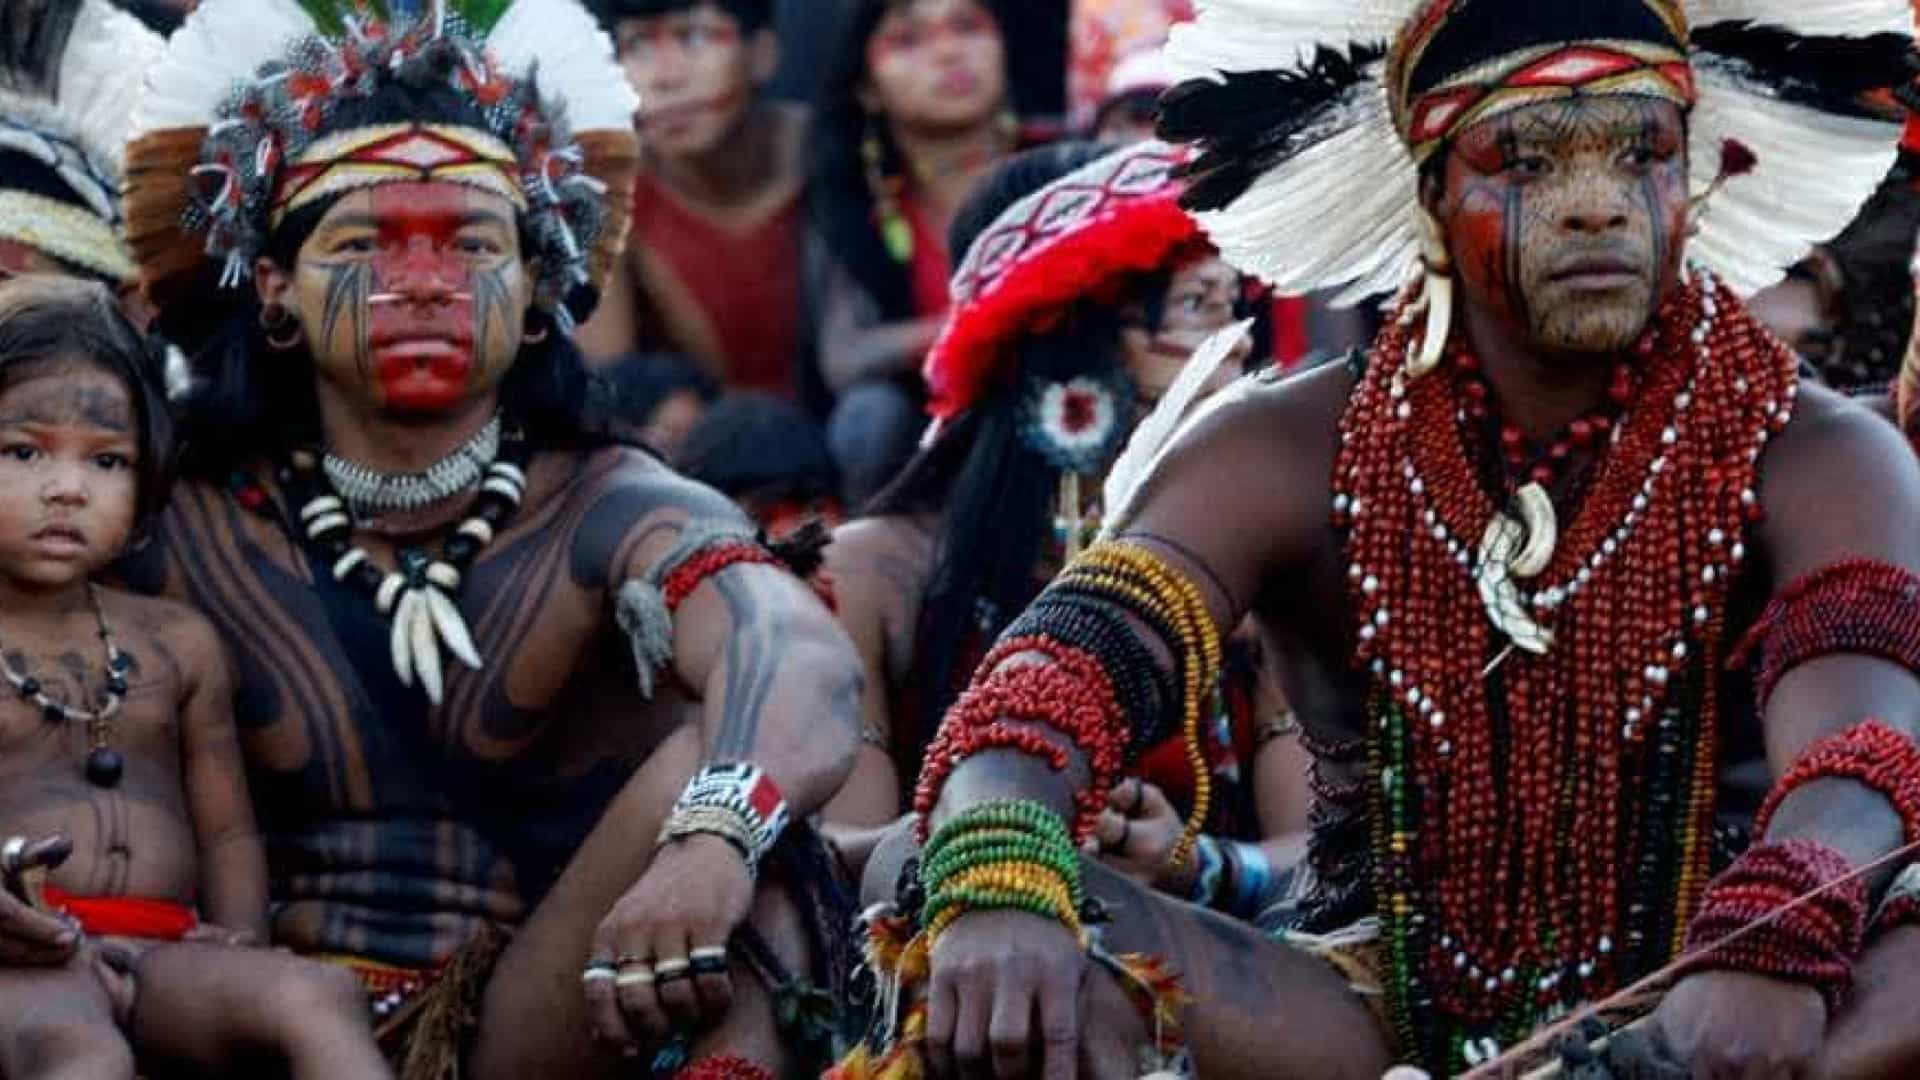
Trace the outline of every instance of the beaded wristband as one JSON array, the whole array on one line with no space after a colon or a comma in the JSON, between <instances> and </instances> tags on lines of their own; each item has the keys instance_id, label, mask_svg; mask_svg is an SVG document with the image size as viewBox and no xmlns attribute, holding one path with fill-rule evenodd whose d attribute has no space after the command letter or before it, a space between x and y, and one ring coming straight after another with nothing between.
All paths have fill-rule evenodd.
<instances>
[{"instance_id":1,"label":"beaded wristband","mask_svg":"<svg viewBox=\"0 0 1920 1080\"><path fill-rule=\"evenodd\" d=\"M1078 810L1071 838L1077 840L1091 833L1122 766L1124 731L1111 685L1097 658L1045 638L1016 638L1001 641L982 663L983 675L962 696L943 722L939 733L929 745L914 800L920 837L925 841L928 820L947 776L967 757L991 747L1010 747L1043 759L1057 772L1068 768L1069 755L1038 731L1011 727L1009 720L1044 725L1068 737L1087 757L1092 780L1076 798ZM1012 657L1032 652L1044 656L1049 663L1009 664Z\"/></svg>"},{"instance_id":2,"label":"beaded wristband","mask_svg":"<svg viewBox=\"0 0 1920 1080\"><path fill-rule=\"evenodd\" d=\"M1783 800L1803 785L1822 779L1841 778L1854 780L1879 792L1888 798L1901 819L1906 843L1920 842L1920 748L1912 739L1871 718L1811 745L1772 789L1755 820L1754 836L1764 836Z\"/></svg>"},{"instance_id":3,"label":"beaded wristband","mask_svg":"<svg viewBox=\"0 0 1920 1080\"><path fill-rule=\"evenodd\" d=\"M1202 835L1197 839L1194 850L1195 875L1185 898L1190 902L1203 907L1213 907L1218 896L1225 873L1226 861L1219 842L1209 835Z\"/></svg>"},{"instance_id":4,"label":"beaded wristband","mask_svg":"<svg viewBox=\"0 0 1920 1080\"><path fill-rule=\"evenodd\" d=\"M789 822L789 811L777 786L761 768L749 763L704 766L693 776L680 796L662 831L663 842L700 834L717 835L740 848L750 874L757 876L758 868Z\"/></svg>"},{"instance_id":5,"label":"beaded wristband","mask_svg":"<svg viewBox=\"0 0 1920 1080\"><path fill-rule=\"evenodd\" d=\"M1854 870L1841 853L1812 841L1797 839L1759 844L1710 884L1688 931L1686 951L1707 950L1689 962L1688 970L1721 969L1770 976L1809 985L1820 991L1833 1013L1851 985L1853 964L1863 948L1868 896L1862 878L1827 888ZM1715 943L1819 891L1818 895L1725 946L1713 947Z\"/></svg>"},{"instance_id":6,"label":"beaded wristband","mask_svg":"<svg viewBox=\"0 0 1920 1080\"><path fill-rule=\"evenodd\" d=\"M1756 697L1763 710L1779 680L1792 668L1827 655L1854 654L1879 657L1920 670L1920 578L1904 568L1873 560L1851 559L1817 570L1783 589L1734 653L1728 667L1744 667L1757 653L1761 664L1756 679Z\"/></svg>"},{"instance_id":7,"label":"beaded wristband","mask_svg":"<svg viewBox=\"0 0 1920 1080\"><path fill-rule=\"evenodd\" d=\"M1083 930L1079 911L1085 902L1078 854L1063 822L1051 809L1035 801L994 801L962 811L936 831L923 848L918 880L927 899L921 916L931 942L964 913L986 910L1024 910L1059 922L1077 935Z\"/></svg>"}]
</instances>

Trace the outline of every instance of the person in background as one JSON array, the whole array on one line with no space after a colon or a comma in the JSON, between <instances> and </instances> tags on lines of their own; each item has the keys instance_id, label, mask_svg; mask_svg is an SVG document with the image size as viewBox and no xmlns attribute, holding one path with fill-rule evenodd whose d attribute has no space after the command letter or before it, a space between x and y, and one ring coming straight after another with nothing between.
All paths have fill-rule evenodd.
<instances>
[{"instance_id":1,"label":"person in background","mask_svg":"<svg viewBox=\"0 0 1920 1080\"><path fill-rule=\"evenodd\" d=\"M954 251L967 253L955 277L956 303L927 367L937 432L864 518L839 529L826 557L840 618L863 655L869 682L861 754L853 776L826 810L829 821L870 826L893 820L903 808L902 778L914 777L936 726L972 668L1010 621L1099 527L1103 478L1140 418L1167 394L1196 348L1245 312L1239 277L1220 260L1176 204L1178 155L1155 142L1119 149L1067 142L1018 155L988 178L955 222ZM1216 795L1209 819L1211 875L1196 860L1175 868L1168 856L1199 793L1195 775L1177 738L1148 755L1135 779L1116 791L1100 837L1103 854L1138 879L1251 919L1279 881L1274 869L1290 861L1283 837L1305 827L1305 764L1285 706L1254 638L1233 646L1206 735L1207 779ZM1098 191L1097 198L1029 235L1033 216L1061 190ZM1216 362L1214 388L1240 372L1238 353ZM1007 254L997 269L982 269L984 250Z\"/></svg>"},{"instance_id":2,"label":"person in background","mask_svg":"<svg viewBox=\"0 0 1920 1080\"><path fill-rule=\"evenodd\" d=\"M725 396L708 410L701 422L690 431L671 460L676 469L689 478L704 483L739 503L771 541L783 540L814 521L828 528L839 525L842 515L837 478L825 438L810 416L798 405L769 395L744 393Z\"/></svg>"},{"instance_id":3,"label":"person in background","mask_svg":"<svg viewBox=\"0 0 1920 1080\"><path fill-rule=\"evenodd\" d=\"M797 370L810 338L803 299L802 258L807 120L804 107L767 99L762 91L779 65L780 44L770 24L772 0L598 0L597 13L616 41L621 63L641 101L638 123L644 161L635 189L629 251L607 284L605 300L579 337L590 358L611 358L641 348L667 348L692 358L724 386L794 397Z\"/></svg>"},{"instance_id":4,"label":"person in background","mask_svg":"<svg viewBox=\"0 0 1920 1080\"><path fill-rule=\"evenodd\" d=\"M850 0L840 45L820 108L813 169L815 248L809 255L809 277L818 323L820 389L835 401L827 432L849 502L857 505L878 490L910 453L921 422L917 368L932 343L946 309L949 260L946 237L953 215L978 182L1013 150L1020 136L1008 103L1006 47L994 15L980 0Z\"/></svg>"},{"instance_id":5,"label":"person in background","mask_svg":"<svg viewBox=\"0 0 1920 1080\"><path fill-rule=\"evenodd\" d=\"M601 367L597 373L598 413L609 434L645 446L671 461L689 434L699 425L722 392L718 383L688 358L665 353L627 355Z\"/></svg>"}]
</instances>

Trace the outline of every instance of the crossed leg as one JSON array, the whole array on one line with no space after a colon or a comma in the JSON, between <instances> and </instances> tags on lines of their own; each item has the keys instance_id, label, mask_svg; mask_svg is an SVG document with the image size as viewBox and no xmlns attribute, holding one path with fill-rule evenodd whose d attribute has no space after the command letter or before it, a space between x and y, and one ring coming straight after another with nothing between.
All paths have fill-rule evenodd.
<instances>
[{"instance_id":1,"label":"crossed leg","mask_svg":"<svg viewBox=\"0 0 1920 1080\"><path fill-rule=\"evenodd\" d=\"M1212 1080L1270 1080L1295 1076L1304 1080L1377 1080L1391 1063L1382 1032L1369 1009L1325 962L1277 943L1256 929L1147 890L1096 862L1082 860L1088 894L1101 899L1113 919L1104 930L1106 946L1114 953L1145 953L1163 958L1180 975L1191 1002L1182 1017L1197 1073ZM1137 1011L1110 975L1096 965L1082 999L1081 1076L1138 1077L1138 1050L1149 1036ZM903 823L883 841L866 868L863 891L868 901L891 899L901 866L912 850L910 825ZM993 1076L991 1047L956 1044L953 1053L964 1075Z\"/></svg>"},{"instance_id":2,"label":"crossed leg","mask_svg":"<svg viewBox=\"0 0 1920 1080\"><path fill-rule=\"evenodd\" d=\"M532 1076L565 1076L585 1079L634 1075L635 1063L612 1055L596 1046L580 978L598 924L647 867L652 843L683 787L701 762L702 750L698 730L689 724L659 745L617 797L544 900L515 935L496 967L485 993L470 1068L475 1080L512 1080ZM760 980L736 960L730 968L734 999L725 1019L695 1039L693 1057L722 1053L739 1054L781 1072L789 1063L774 1022L775 1004ZM750 920L790 971L806 971L806 937L796 911L780 889L763 884Z\"/></svg>"}]
</instances>

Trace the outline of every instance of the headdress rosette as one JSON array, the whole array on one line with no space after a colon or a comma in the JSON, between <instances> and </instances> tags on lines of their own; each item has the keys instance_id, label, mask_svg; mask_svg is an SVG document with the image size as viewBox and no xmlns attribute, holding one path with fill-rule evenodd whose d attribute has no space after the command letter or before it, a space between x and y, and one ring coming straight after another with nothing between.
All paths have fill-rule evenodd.
<instances>
[{"instance_id":1,"label":"headdress rosette","mask_svg":"<svg viewBox=\"0 0 1920 1080\"><path fill-rule=\"evenodd\" d=\"M1896 156L1898 126L1828 107L1848 92L1904 83L1913 17L1909 0L1591 0L1543 5L1534 0L1200 0L1196 21L1175 27L1166 54L1180 82L1163 100L1162 136L1200 146L1186 203L1228 261L1288 294L1333 289L1340 304L1396 292L1418 278L1424 258L1429 301L1450 282L1440 238L1423 234L1417 170L1467 126L1532 103L1582 96L1631 95L1670 101L1689 111L1690 162L1696 194L1714 193L1699 211L1690 254L1743 294L1771 285L1813 245L1837 234L1881 181Z\"/></svg>"},{"instance_id":2,"label":"headdress rosette","mask_svg":"<svg viewBox=\"0 0 1920 1080\"><path fill-rule=\"evenodd\" d=\"M124 143L145 73L165 44L135 18L103 0L7 0L0 4L0 237L22 243L106 280L128 284L138 275L121 237L123 218L120 194Z\"/></svg>"},{"instance_id":3,"label":"headdress rosette","mask_svg":"<svg viewBox=\"0 0 1920 1080\"><path fill-rule=\"evenodd\" d=\"M564 324L585 314L623 245L639 155L631 121L638 103L614 57L611 42L578 0L205 0L175 34L149 79L128 151L127 200L130 242L147 282L163 304L196 285L210 260L227 288L245 284L269 237L287 216L333 195L397 181L436 180L463 184L501 195L521 212L538 263L537 302ZM473 124L406 122L356 125L351 104L395 82L452 88L475 104Z\"/></svg>"}]
</instances>

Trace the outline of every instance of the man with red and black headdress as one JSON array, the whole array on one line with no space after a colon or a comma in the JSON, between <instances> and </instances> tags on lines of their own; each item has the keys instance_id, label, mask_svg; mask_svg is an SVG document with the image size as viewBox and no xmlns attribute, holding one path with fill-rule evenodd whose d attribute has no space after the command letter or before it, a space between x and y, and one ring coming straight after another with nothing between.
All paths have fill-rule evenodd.
<instances>
[{"instance_id":1,"label":"man with red and black headdress","mask_svg":"<svg viewBox=\"0 0 1920 1080\"><path fill-rule=\"evenodd\" d=\"M238 659L238 713L270 862L275 943L351 966L410 1075L623 1076L643 1052L663 1075L756 1076L804 1064L818 1034L825 955L807 948L809 922L835 923L786 887L823 881L802 820L832 792L852 760L860 685L857 661L823 605L764 548L737 507L643 455L594 436L582 360L569 335L621 253L637 160L631 122L635 104L607 39L578 0L429 0L418 2L207 0L189 16L150 76L128 155L130 240L169 329L192 344L199 377L189 408L190 474L148 552L156 583L209 615Z\"/></svg>"},{"instance_id":2,"label":"man with red and black headdress","mask_svg":"<svg viewBox=\"0 0 1920 1080\"><path fill-rule=\"evenodd\" d=\"M1893 126L1825 112L1805 84L1825 71L1885 80L1905 62L1906 0L1833 6L1621 0L1546 5L1520 0L1205 0L1168 49L1185 81L1164 99L1161 134L1200 145L1186 201L1227 259L1287 293L1339 287L1350 302L1398 289L1387 326L1366 356L1291 381L1248 381L1188 424L1093 548L1010 627L947 718L920 778L917 872L874 936L890 978L926 987L885 1020L893 1051L1003 1074L1137 1067L1115 1020L1134 999L1160 1067L1217 1076L1373 1077L1397 1061L1442 1074L1520 1066L1532 1032L1684 959L1652 1025L1658 1052L1695 1076L1809 1075L1838 1061L1856 1013L1886 1006L1884 951L1910 948L1911 901L1878 910L1888 854L1920 838L1920 473L1886 425L1826 391L1798 385L1795 358L1748 314L1740 300L1846 221L1893 161ZM1224 630L1251 614L1283 657L1317 768L1312 871L1277 941L1150 900L1073 857L1128 760L1171 729L1195 736ZM1715 765L1747 698L1755 699L1775 783L1743 855L1717 844ZM1162 659L1159 685L1122 662L1144 644Z\"/></svg>"}]
</instances>

